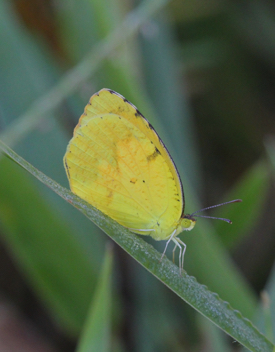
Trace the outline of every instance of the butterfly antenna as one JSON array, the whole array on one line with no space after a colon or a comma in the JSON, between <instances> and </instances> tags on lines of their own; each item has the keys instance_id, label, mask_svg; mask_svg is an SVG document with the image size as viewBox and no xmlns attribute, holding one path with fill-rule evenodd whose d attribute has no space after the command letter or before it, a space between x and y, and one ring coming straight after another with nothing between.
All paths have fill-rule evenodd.
<instances>
[{"instance_id":1,"label":"butterfly antenna","mask_svg":"<svg viewBox=\"0 0 275 352\"><path fill-rule=\"evenodd\" d=\"M242 202L242 200L241 199L238 199L234 200L226 202L211 206L204 208L195 212L191 214L191 218L192 216L199 217L208 218L212 219L216 219L224 221L230 224L232 224L232 221L228 219L222 218L214 217L203 215L194 215L196 214L203 211L214 208L219 207L224 205L233 203L238 202Z\"/></svg>"},{"instance_id":2,"label":"butterfly antenna","mask_svg":"<svg viewBox=\"0 0 275 352\"><path fill-rule=\"evenodd\" d=\"M200 217L205 218L216 219L224 221L230 224L232 224L232 221L228 219L224 218L215 217L209 216L199 215L195 215L195 217Z\"/></svg>"}]
</instances>

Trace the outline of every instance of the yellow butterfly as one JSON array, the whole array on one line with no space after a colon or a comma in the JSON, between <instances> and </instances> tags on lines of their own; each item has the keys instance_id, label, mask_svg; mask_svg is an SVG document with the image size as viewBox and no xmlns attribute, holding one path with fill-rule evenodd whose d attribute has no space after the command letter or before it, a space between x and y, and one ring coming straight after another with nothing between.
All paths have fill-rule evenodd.
<instances>
[{"instance_id":1,"label":"yellow butterfly","mask_svg":"<svg viewBox=\"0 0 275 352\"><path fill-rule=\"evenodd\" d=\"M179 246L179 265L182 270L186 245L177 237L183 230L192 230L196 222L195 217L203 215L195 215L197 212L190 215L184 214L184 195L180 177L175 165L167 149L154 129L136 107L119 94L109 89L103 89L92 96L74 131L73 137L69 143L64 158L64 163L72 192L79 196L92 205L133 232L142 235L149 235L156 240L167 240L163 256L170 241L176 243L172 254ZM220 219L230 223L228 219ZM235 200L224 204L239 201Z\"/></svg>"}]
</instances>

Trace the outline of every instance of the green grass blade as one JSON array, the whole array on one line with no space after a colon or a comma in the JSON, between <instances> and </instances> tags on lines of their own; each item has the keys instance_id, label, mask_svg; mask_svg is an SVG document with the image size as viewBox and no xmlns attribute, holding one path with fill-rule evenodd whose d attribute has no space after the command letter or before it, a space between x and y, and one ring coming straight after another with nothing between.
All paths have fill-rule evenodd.
<instances>
[{"instance_id":1,"label":"green grass blade","mask_svg":"<svg viewBox=\"0 0 275 352\"><path fill-rule=\"evenodd\" d=\"M109 247L106 253L105 259L99 278L98 286L94 295L83 331L78 344L77 352L98 352L96 351L106 352L110 351L110 327L111 293L111 273L113 262L113 256Z\"/></svg>"},{"instance_id":2,"label":"green grass blade","mask_svg":"<svg viewBox=\"0 0 275 352\"><path fill-rule=\"evenodd\" d=\"M227 342L227 340L226 336L221 330L217 329L217 327L200 315L198 315L197 318L198 323L201 330L202 336L207 336L207 338L208 350L212 352L230 352L232 351Z\"/></svg>"},{"instance_id":3,"label":"green grass blade","mask_svg":"<svg viewBox=\"0 0 275 352\"><path fill-rule=\"evenodd\" d=\"M250 350L255 352L272 351L274 347L271 342L254 327L251 322L246 319L226 302L222 301L217 294L209 291L206 286L199 284L194 277L189 276L185 271L181 276L177 267L165 257L160 263L161 254L139 237L135 235L72 193L52 180L35 168L14 152L2 142L0 142L0 147L5 154L28 171L34 176L57 193L59 195L78 209L92 221L96 224L128 253L164 284L190 305L239 342Z\"/></svg>"},{"instance_id":4,"label":"green grass blade","mask_svg":"<svg viewBox=\"0 0 275 352\"><path fill-rule=\"evenodd\" d=\"M69 225L59 213L57 207L52 208L45 200L41 198L41 194L30 179L28 174L7 158L2 158L0 165L1 174L0 193L0 214L1 236L23 275L31 285L38 296L48 309L55 322L64 330L76 335L80 330L85 318L87 309L94 286L96 273L89 257L89 253L84 251L84 246L73 233Z\"/></svg>"},{"instance_id":5,"label":"green grass blade","mask_svg":"<svg viewBox=\"0 0 275 352\"><path fill-rule=\"evenodd\" d=\"M275 329L275 323L274 325L275 317L275 265L270 274L269 278L265 287L261 294L261 302L259 300L258 311L254 320L257 327L263 331L265 335L268 339L274 343Z\"/></svg>"},{"instance_id":6,"label":"green grass blade","mask_svg":"<svg viewBox=\"0 0 275 352\"><path fill-rule=\"evenodd\" d=\"M77 65L63 77L56 86L55 86L44 95L33 103L29 110L9 125L1 135L1 140L13 145L17 143L31 131L36 128L46 114L50 112L60 104L65 98L76 90L82 83L87 81L96 71L104 60L124 41L128 38L137 33L142 24L146 22L153 14L161 9L169 0L155 1L145 1L137 8L127 15L124 21L103 40L90 51L81 62Z\"/></svg>"},{"instance_id":7,"label":"green grass blade","mask_svg":"<svg viewBox=\"0 0 275 352\"><path fill-rule=\"evenodd\" d=\"M161 135L164 142L169 151L173 151L173 155L177 165L184 165L184 179L188 177L194 188L198 189L202 186L201 179L202 172L198 157L198 153L195 127L193 123L193 118L189 101L186 93L187 89L184 75L179 81L179 59L177 51L177 44L169 16L170 15L163 11L156 15L145 25L144 34L140 36L142 54L141 59L144 70L143 74L145 82L146 91L155 108L157 120L153 125L160 131L158 126L160 119L163 132ZM145 34L152 32L153 35ZM150 116L145 115L146 117L151 118Z\"/></svg>"},{"instance_id":8,"label":"green grass blade","mask_svg":"<svg viewBox=\"0 0 275 352\"><path fill-rule=\"evenodd\" d=\"M270 177L269 167L266 161L262 160L251 167L237 184L226 197L226 200L241 198L243 201L241 208L237 206L228 206L219 208L215 213L214 216L222 217L230 219L234 219L234 233L230 225L228 227L226 223L219 221L214 222L215 229L221 234L220 237L225 245L230 248L237 245L255 226L263 210L263 204L267 197L267 193L271 184Z\"/></svg>"}]
</instances>

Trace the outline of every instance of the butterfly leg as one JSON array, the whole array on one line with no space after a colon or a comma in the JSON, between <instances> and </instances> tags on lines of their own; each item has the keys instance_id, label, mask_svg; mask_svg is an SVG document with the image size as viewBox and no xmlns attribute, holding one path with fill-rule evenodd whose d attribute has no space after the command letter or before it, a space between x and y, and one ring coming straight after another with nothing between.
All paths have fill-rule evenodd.
<instances>
[{"instance_id":1,"label":"butterfly leg","mask_svg":"<svg viewBox=\"0 0 275 352\"><path fill-rule=\"evenodd\" d=\"M173 238L174 234L175 234L176 230L174 230L167 242L163 253L161 257L161 261L160 259L161 262L164 256L168 246L170 242Z\"/></svg>"},{"instance_id":2,"label":"butterfly leg","mask_svg":"<svg viewBox=\"0 0 275 352\"><path fill-rule=\"evenodd\" d=\"M175 263L175 251L177 247L177 244L175 244L173 251L173 263Z\"/></svg>"},{"instance_id":3,"label":"butterfly leg","mask_svg":"<svg viewBox=\"0 0 275 352\"><path fill-rule=\"evenodd\" d=\"M181 248L182 251L181 256L181 263L179 264L182 270L183 270L184 261L184 257L186 250L186 244L183 242L177 237L173 239L174 242L178 242L177 243Z\"/></svg>"},{"instance_id":4,"label":"butterfly leg","mask_svg":"<svg viewBox=\"0 0 275 352\"><path fill-rule=\"evenodd\" d=\"M173 242L175 243L174 252L176 248L179 247L179 265L180 273L182 272L183 268L183 263L182 259L183 249L180 243L179 243L177 238L173 238Z\"/></svg>"}]
</instances>

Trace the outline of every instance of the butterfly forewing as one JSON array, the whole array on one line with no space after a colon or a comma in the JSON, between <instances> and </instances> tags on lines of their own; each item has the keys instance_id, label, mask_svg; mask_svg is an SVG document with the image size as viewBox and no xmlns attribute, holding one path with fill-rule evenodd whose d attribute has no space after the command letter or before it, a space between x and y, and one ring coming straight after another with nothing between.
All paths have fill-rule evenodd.
<instances>
[{"instance_id":1,"label":"butterfly forewing","mask_svg":"<svg viewBox=\"0 0 275 352\"><path fill-rule=\"evenodd\" d=\"M148 229L155 228L154 232L146 233L157 239L166 239L170 234L181 215L184 206L181 184L176 168L168 153L154 130L134 106L117 93L109 90L103 89L91 98L74 131L74 135L68 146L64 159L72 191L123 225L132 229Z\"/></svg>"}]
</instances>

